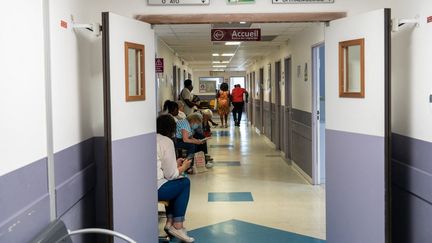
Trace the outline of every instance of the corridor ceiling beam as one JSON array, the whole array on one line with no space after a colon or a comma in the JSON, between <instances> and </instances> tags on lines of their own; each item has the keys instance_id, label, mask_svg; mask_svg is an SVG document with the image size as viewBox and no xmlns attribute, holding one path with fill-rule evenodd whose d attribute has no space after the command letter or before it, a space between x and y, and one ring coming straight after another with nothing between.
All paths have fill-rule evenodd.
<instances>
[{"instance_id":1,"label":"corridor ceiling beam","mask_svg":"<svg viewBox=\"0 0 432 243\"><path fill-rule=\"evenodd\" d=\"M151 24L211 24L233 22L269 23L303 22L325 22L341 18L346 17L346 12L304 12L302 13L242 13L220 14L180 14L158 15L136 15L135 18L141 21Z\"/></svg>"}]
</instances>

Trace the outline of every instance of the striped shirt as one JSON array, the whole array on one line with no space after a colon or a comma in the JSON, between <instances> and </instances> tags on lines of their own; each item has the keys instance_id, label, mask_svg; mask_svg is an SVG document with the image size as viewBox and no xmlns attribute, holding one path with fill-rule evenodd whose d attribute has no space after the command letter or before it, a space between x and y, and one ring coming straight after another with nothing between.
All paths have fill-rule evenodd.
<instances>
[{"instance_id":1,"label":"striped shirt","mask_svg":"<svg viewBox=\"0 0 432 243\"><path fill-rule=\"evenodd\" d=\"M188 133L190 138L193 135L192 130L189 123L187 119L181 119L183 120L178 120L176 124L176 138L181 139L183 138L182 131L182 130L186 130Z\"/></svg>"}]
</instances>

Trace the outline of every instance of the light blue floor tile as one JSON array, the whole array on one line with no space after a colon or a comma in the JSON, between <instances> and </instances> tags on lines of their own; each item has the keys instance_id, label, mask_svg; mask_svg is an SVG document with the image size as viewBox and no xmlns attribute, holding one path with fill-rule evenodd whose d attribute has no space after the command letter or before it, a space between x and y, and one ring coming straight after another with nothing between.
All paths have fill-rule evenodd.
<instances>
[{"instance_id":1,"label":"light blue floor tile","mask_svg":"<svg viewBox=\"0 0 432 243\"><path fill-rule=\"evenodd\" d=\"M272 228L236 220L232 220L189 231L189 235L195 238L195 243L325 243L325 240L318 239L307 236L297 234Z\"/></svg>"},{"instance_id":2,"label":"light blue floor tile","mask_svg":"<svg viewBox=\"0 0 432 243\"><path fill-rule=\"evenodd\" d=\"M251 193L249 192L215 192L213 193L208 193L208 200L209 202L226 201L232 202L241 201L253 201L253 198Z\"/></svg>"},{"instance_id":3,"label":"light blue floor tile","mask_svg":"<svg viewBox=\"0 0 432 243\"><path fill-rule=\"evenodd\" d=\"M221 136L222 137L226 136L230 136L230 132L228 131L216 131L218 132L214 132L216 136Z\"/></svg>"}]
</instances>

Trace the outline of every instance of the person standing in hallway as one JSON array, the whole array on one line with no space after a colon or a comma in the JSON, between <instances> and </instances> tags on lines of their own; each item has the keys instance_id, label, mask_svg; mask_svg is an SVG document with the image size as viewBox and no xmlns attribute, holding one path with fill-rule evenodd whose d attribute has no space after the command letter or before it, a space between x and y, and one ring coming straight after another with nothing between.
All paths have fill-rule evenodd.
<instances>
[{"instance_id":1,"label":"person standing in hallway","mask_svg":"<svg viewBox=\"0 0 432 243\"><path fill-rule=\"evenodd\" d=\"M184 242L194 242L194 238L188 236L186 231L183 226L185 220L185 216L190 194L190 181L188 178L179 176L184 172L189 169L192 160L182 159L176 159L174 144L171 138L174 136L176 129L176 124L173 117L168 114L163 114L157 118L157 174L158 196L158 200L169 201L166 211L167 220L164 229L167 233L178 238Z\"/></svg>"},{"instance_id":2,"label":"person standing in hallway","mask_svg":"<svg viewBox=\"0 0 432 243\"><path fill-rule=\"evenodd\" d=\"M220 90L218 91L216 95L217 101L217 106L218 114L220 115L221 123L221 127L226 127L227 129L228 125L227 123L230 106L230 100L229 98L230 96L227 82L220 85Z\"/></svg>"},{"instance_id":3,"label":"person standing in hallway","mask_svg":"<svg viewBox=\"0 0 432 243\"><path fill-rule=\"evenodd\" d=\"M248 92L243 88L241 88L240 84L236 84L235 86L234 84L234 88L231 93L231 103L232 101L234 107L232 111L235 124L235 126L240 126L240 123L244 107L245 100L247 104L248 101Z\"/></svg>"},{"instance_id":4,"label":"person standing in hallway","mask_svg":"<svg viewBox=\"0 0 432 243\"><path fill-rule=\"evenodd\" d=\"M185 104L184 107L184 112L186 115L186 116L194 112L194 107L198 107L200 106L192 101L193 96L192 96L191 92L193 89L192 80L188 79L187 78L184 82L184 87L181 92L179 96L179 100L183 102Z\"/></svg>"}]
</instances>

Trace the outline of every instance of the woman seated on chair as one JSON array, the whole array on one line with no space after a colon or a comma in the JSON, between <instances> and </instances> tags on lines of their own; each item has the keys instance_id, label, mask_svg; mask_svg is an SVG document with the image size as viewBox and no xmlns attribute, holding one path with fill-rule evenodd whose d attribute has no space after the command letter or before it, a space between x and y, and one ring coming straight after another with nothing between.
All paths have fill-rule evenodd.
<instances>
[{"instance_id":1,"label":"woman seated on chair","mask_svg":"<svg viewBox=\"0 0 432 243\"><path fill-rule=\"evenodd\" d=\"M167 220L164 229L168 234L176 237L185 242L194 242L193 238L188 236L186 231L183 226L186 210L188 204L190 192L190 182L188 178L180 176L182 173L189 169L191 162L190 160L185 160L181 158L176 160L174 144L172 140L176 130L176 124L172 116L168 114L164 114L157 118L157 167L158 201L168 201L168 205L166 208Z\"/></svg>"},{"instance_id":2,"label":"woman seated on chair","mask_svg":"<svg viewBox=\"0 0 432 243\"><path fill-rule=\"evenodd\" d=\"M196 151L202 151L197 146L205 143L205 141L200 140L193 137L195 129L199 128L202 122L202 116L198 113L192 113L186 117L188 118L182 120L178 120L176 124L176 148L182 148L187 150L187 156L193 157Z\"/></svg>"}]
</instances>

